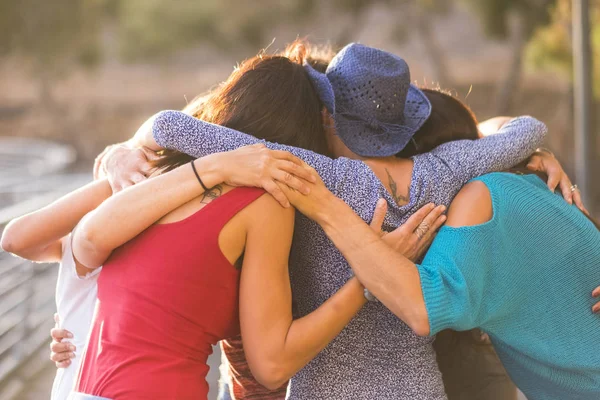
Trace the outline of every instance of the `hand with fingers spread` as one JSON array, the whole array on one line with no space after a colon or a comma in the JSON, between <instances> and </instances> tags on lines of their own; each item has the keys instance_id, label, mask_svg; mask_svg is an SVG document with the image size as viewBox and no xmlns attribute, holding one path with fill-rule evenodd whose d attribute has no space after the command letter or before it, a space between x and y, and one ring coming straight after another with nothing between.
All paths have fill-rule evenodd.
<instances>
[{"instance_id":1,"label":"hand with fingers spread","mask_svg":"<svg viewBox=\"0 0 600 400\"><path fill-rule=\"evenodd\" d=\"M548 180L547 184L550 190L555 191L559 186L563 197L569 204L575 203L578 208L586 214L590 215L583 203L579 189L571 181L563 169L561 165L550 150L542 149L538 149L531 157L527 164L527 168L533 171L543 172L548 176Z\"/></svg>"},{"instance_id":2,"label":"hand with fingers spread","mask_svg":"<svg viewBox=\"0 0 600 400\"><path fill-rule=\"evenodd\" d=\"M410 260L416 262L423 256L433 241L436 233L446 220L446 216L443 214L446 209L443 205L437 207L433 204L427 204L414 213L405 223L392 232L388 233L382 232L383 241ZM387 203L384 199L380 199L377 204L371 227L377 231L376 227L381 227L384 218L387 211Z\"/></svg>"},{"instance_id":3,"label":"hand with fingers spread","mask_svg":"<svg viewBox=\"0 0 600 400\"><path fill-rule=\"evenodd\" d=\"M54 318L56 323L54 328L50 332L52 340L50 347L51 352L50 354L50 358L55 364L57 368L65 368L71 365L71 361L75 356L76 347L71 343L64 339L73 339L73 334L65 329L60 329L58 326L58 315L55 313Z\"/></svg>"}]
</instances>

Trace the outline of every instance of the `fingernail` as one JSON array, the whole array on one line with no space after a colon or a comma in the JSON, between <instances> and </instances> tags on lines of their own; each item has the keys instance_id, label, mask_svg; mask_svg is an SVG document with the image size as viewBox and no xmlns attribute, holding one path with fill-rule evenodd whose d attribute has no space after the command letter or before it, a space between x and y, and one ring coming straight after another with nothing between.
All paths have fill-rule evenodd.
<instances>
[{"instance_id":1,"label":"fingernail","mask_svg":"<svg viewBox=\"0 0 600 400\"><path fill-rule=\"evenodd\" d=\"M316 177L313 175L310 176L310 181L314 183L317 181Z\"/></svg>"},{"instance_id":2,"label":"fingernail","mask_svg":"<svg viewBox=\"0 0 600 400\"><path fill-rule=\"evenodd\" d=\"M441 216L441 221L443 222L448 218L444 215Z\"/></svg>"},{"instance_id":3,"label":"fingernail","mask_svg":"<svg viewBox=\"0 0 600 400\"><path fill-rule=\"evenodd\" d=\"M66 337L69 338L73 338L73 334L69 332L67 332Z\"/></svg>"},{"instance_id":4,"label":"fingernail","mask_svg":"<svg viewBox=\"0 0 600 400\"><path fill-rule=\"evenodd\" d=\"M70 356L71 359L75 358L77 356L73 353L71 353Z\"/></svg>"},{"instance_id":5,"label":"fingernail","mask_svg":"<svg viewBox=\"0 0 600 400\"><path fill-rule=\"evenodd\" d=\"M435 204L433 203L429 203L428 207L431 209L435 208Z\"/></svg>"},{"instance_id":6,"label":"fingernail","mask_svg":"<svg viewBox=\"0 0 600 400\"><path fill-rule=\"evenodd\" d=\"M600 310L600 305L598 304L597 304L593 306L592 309L593 313L598 313Z\"/></svg>"},{"instance_id":7,"label":"fingernail","mask_svg":"<svg viewBox=\"0 0 600 400\"><path fill-rule=\"evenodd\" d=\"M303 194L308 195L310 192L310 188L306 187L304 188L303 189Z\"/></svg>"},{"instance_id":8,"label":"fingernail","mask_svg":"<svg viewBox=\"0 0 600 400\"><path fill-rule=\"evenodd\" d=\"M595 289L592 293L592 297L599 297L600 295L600 288Z\"/></svg>"},{"instance_id":9,"label":"fingernail","mask_svg":"<svg viewBox=\"0 0 600 400\"><path fill-rule=\"evenodd\" d=\"M446 210L446 206L445 205L441 205L440 207L442 211L442 212Z\"/></svg>"},{"instance_id":10,"label":"fingernail","mask_svg":"<svg viewBox=\"0 0 600 400\"><path fill-rule=\"evenodd\" d=\"M69 347L68 347L70 351L75 351L76 349L74 345L69 345Z\"/></svg>"}]
</instances>

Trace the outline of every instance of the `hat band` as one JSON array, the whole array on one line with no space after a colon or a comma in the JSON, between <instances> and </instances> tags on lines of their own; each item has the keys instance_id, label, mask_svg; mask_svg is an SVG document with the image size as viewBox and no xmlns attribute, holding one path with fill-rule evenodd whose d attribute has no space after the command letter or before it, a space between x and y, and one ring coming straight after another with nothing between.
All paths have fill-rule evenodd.
<instances>
[{"instance_id":1,"label":"hat band","mask_svg":"<svg viewBox=\"0 0 600 400\"><path fill-rule=\"evenodd\" d=\"M408 131L413 132L409 127L399 124L387 123L380 121L375 118L360 116L350 112L340 112L336 114L341 116L351 121L364 124L368 126L374 130L381 131L378 133L373 133L373 136L380 136L406 132Z\"/></svg>"}]
</instances>

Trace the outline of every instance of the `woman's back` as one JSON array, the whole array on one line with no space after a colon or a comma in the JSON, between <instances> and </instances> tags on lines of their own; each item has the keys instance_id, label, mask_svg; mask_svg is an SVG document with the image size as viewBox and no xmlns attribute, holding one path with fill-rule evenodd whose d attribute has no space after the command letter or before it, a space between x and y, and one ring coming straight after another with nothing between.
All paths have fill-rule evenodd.
<instances>
[{"instance_id":1,"label":"woman's back","mask_svg":"<svg viewBox=\"0 0 600 400\"><path fill-rule=\"evenodd\" d=\"M230 220L235 226L236 214L263 194L262 189L240 188L229 191L186 218L175 222L154 225L116 251L105 265L99 280L98 298L95 319L79 383L78 391L114 399L179 398L204 398L208 390L205 376L208 371L206 360L211 351L211 345L222 339L239 334L238 305L239 272L224 253L219 237ZM233 233L227 233L230 240Z\"/></svg>"},{"instance_id":2,"label":"woman's back","mask_svg":"<svg viewBox=\"0 0 600 400\"><path fill-rule=\"evenodd\" d=\"M517 385L530 399L587 399L600 397L600 318L591 311L594 300L590 295L594 287L593 278L600 269L600 233L593 223L578 210L564 201L561 196L550 192L545 184L535 175L522 176L504 173L496 173L477 178L487 186L493 207L492 219L479 225L442 228L420 268L421 279L429 316L432 335L444 328L463 330L479 327L488 333L505 367ZM464 207L477 207L483 200L479 198L471 204L463 203Z\"/></svg>"}]
</instances>

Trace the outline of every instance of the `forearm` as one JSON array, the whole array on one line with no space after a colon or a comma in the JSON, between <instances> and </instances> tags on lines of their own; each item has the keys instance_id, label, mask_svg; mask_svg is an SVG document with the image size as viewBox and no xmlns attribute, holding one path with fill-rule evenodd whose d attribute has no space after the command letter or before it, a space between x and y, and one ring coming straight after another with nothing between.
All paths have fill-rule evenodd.
<instances>
[{"instance_id":1,"label":"forearm","mask_svg":"<svg viewBox=\"0 0 600 400\"><path fill-rule=\"evenodd\" d=\"M429 331L426 309L418 270L415 264L391 248L359 217L342 201L332 196L332 200L324 206L316 220L322 227L327 235L341 252L349 263L361 283L388 308L414 330L418 335L427 335Z\"/></svg>"},{"instance_id":2,"label":"forearm","mask_svg":"<svg viewBox=\"0 0 600 400\"><path fill-rule=\"evenodd\" d=\"M140 144L151 146L153 142L163 148L173 149L195 157L203 157L215 153L231 151L241 147L260 143L264 143L269 149L287 151L299 158L316 169L319 174L323 176L326 184L335 193L334 183L331 179L336 166L336 161L326 156L307 150L285 145L263 141L252 136L238 131L199 120L195 118L177 111L163 111L155 115L152 126L152 142L149 138Z\"/></svg>"},{"instance_id":3,"label":"forearm","mask_svg":"<svg viewBox=\"0 0 600 400\"><path fill-rule=\"evenodd\" d=\"M107 180L103 179L89 184L72 192L49 205L39 210L13 220L4 230L2 240L2 247L6 250L24 258L36 261L57 261L57 254L53 253L49 254L46 250L71 232L83 217L111 196L112 192Z\"/></svg>"},{"instance_id":4,"label":"forearm","mask_svg":"<svg viewBox=\"0 0 600 400\"><path fill-rule=\"evenodd\" d=\"M98 268L109 257L112 251L135 237L169 212L201 195L204 191L194 174L190 165L184 165L170 172L139 184L118 193L84 218L77 228L73 237L73 252L76 258L80 263L89 268ZM218 156L194 160L198 172L208 188L223 182L217 164Z\"/></svg>"},{"instance_id":5,"label":"forearm","mask_svg":"<svg viewBox=\"0 0 600 400\"><path fill-rule=\"evenodd\" d=\"M532 117L523 116L513 119L507 123L495 134L476 140L467 140L453 141L440 146L431 152L434 156L438 157L454 176L453 183L458 190L468 181L478 176L492 172L503 171L525 160L533 154L537 148L543 144L547 131L546 125Z\"/></svg>"},{"instance_id":6,"label":"forearm","mask_svg":"<svg viewBox=\"0 0 600 400\"><path fill-rule=\"evenodd\" d=\"M357 278L351 278L343 287L312 313L293 321L287 331L279 333L284 339L281 349L272 349L272 358L278 370L278 380L275 385L283 383L294 375L322 351L348 324L366 302L364 295L364 288Z\"/></svg>"}]
</instances>

